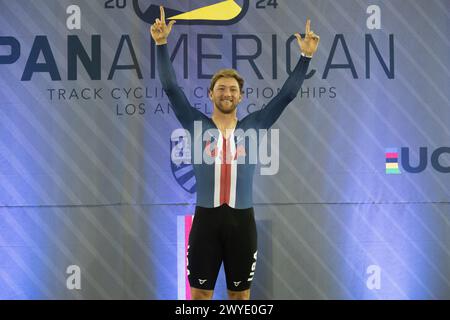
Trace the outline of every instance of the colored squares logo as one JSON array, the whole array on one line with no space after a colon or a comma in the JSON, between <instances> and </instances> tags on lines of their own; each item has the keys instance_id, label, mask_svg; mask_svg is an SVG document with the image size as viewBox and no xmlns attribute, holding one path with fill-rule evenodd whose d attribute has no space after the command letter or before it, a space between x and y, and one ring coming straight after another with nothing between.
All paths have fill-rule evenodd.
<instances>
[{"instance_id":1,"label":"colored squares logo","mask_svg":"<svg viewBox=\"0 0 450 320\"><path fill-rule=\"evenodd\" d=\"M385 150L385 158L386 158L385 162L386 170L386 174L400 174L398 157L398 149L390 148Z\"/></svg>"}]
</instances>

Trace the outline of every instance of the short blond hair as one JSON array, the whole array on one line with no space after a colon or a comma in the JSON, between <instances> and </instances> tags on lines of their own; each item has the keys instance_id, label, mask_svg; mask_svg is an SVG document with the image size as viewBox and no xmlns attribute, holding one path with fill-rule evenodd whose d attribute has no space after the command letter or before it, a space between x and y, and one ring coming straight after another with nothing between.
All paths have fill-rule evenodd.
<instances>
[{"instance_id":1,"label":"short blond hair","mask_svg":"<svg viewBox=\"0 0 450 320\"><path fill-rule=\"evenodd\" d=\"M211 82L209 90L212 92L216 82L221 78L234 78L238 83L240 92L243 92L244 80L235 69L221 69L214 74L211 80Z\"/></svg>"}]
</instances>

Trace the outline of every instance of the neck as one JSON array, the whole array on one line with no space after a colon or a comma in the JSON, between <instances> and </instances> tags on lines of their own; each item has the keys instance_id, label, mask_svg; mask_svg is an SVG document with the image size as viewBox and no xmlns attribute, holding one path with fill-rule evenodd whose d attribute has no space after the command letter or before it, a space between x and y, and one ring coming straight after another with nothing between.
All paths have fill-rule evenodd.
<instances>
[{"instance_id":1,"label":"neck","mask_svg":"<svg viewBox=\"0 0 450 320\"><path fill-rule=\"evenodd\" d=\"M218 108L214 107L214 112L213 110L212 118L214 122L219 128L220 129L232 129L235 127L237 120L237 109L233 112L228 114L221 112Z\"/></svg>"}]
</instances>

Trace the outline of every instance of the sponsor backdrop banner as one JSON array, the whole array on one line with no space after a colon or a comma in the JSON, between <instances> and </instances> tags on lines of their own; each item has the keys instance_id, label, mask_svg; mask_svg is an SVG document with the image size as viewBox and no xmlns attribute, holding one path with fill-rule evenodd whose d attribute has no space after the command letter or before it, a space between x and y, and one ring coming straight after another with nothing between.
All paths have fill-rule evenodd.
<instances>
[{"instance_id":1,"label":"sponsor backdrop banner","mask_svg":"<svg viewBox=\"0 0 450 320\"><path fill-rule=\"evenodd\" d=\"M276 95L300 56L294 32L304 33L306 18L311 18L311 27L321 40L301 90L272 128L279 130L279 161L257 166L254 179L254 197L259 247L252 299L450 299L450 93L450 2L446 0L420 1L317 0L313 1L231 0L162 1L150 0L24 0L0 2L0 299L189 299L184 262L187 235L195 205L195 181L191 165L172 163L171 154L178 141L171 141L171 133L180 126L159 81L154 43L148 28L159 15L159 5L165 5L167 18L178 16L168 43L177 78L193 107L211 117L212 107L207 95L211 75L219 68L236 68L245 78L243 100L237 109L239 119L262 108ZM227 297L222 271L214 298ZM262 175L260 168L278 166L275 175Z\"/></svg>"}]
</instances>

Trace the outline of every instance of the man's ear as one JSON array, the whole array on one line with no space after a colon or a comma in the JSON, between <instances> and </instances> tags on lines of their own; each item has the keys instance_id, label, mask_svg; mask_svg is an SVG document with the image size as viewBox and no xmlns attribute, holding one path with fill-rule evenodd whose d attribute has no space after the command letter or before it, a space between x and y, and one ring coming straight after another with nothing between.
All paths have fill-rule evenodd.
<instances>
[{"instance_id":1,"label":"man's ear","mask_svg":"<svg viewBox=\"0 0 450 320\"><path fill-rule=\"evenodd\" d=\"M212 92L209 88L208 95L211 101L212 99Z\"/></svg>"}]
</instances>

